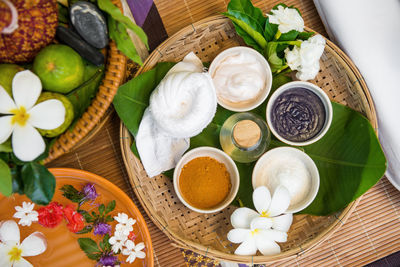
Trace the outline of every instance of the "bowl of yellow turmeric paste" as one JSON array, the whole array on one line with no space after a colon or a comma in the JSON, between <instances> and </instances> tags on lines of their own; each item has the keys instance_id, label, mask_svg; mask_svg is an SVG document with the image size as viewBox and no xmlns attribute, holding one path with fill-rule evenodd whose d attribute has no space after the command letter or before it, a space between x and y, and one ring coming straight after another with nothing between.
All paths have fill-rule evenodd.
<instances>
[{"instance_id":1,"label":"bowl of yellow turmeric paste","mask_svg":"<svg viewBox=\"0 0 400 267\"><path fill-rule=\"evenodd\" d=\"M173 180L175 192L182 203L187 207L194 211L201 213L213 213L221 210L228 206L234 199L238 191L240 180L239 173L236 165L232 159L223 151L212 147L199 147L188 152L182 157L175 168Z\"/></svg>"}]
</instances>

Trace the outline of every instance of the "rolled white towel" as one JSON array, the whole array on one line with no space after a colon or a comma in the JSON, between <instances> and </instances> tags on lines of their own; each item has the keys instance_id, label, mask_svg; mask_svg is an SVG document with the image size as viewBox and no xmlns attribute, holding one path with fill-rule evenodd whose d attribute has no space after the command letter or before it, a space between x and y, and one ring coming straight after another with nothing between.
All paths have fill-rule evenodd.
<instances>
[{"instance_id":1,"label":"rolled white towel","mask_svg":"<svg viewBox=\"0 0 400 267\"><path fill-rule=\"evenodd\" d=\"M182 61L178 63L170 70L151 95L150 102L150 106L146 109L139 127L138 133L136 137L136 145L143 165L148 175L152 177L175 167L177 162L188 148L190 142L189 138L198 134L211 122L215 114L217 105L215 90L212 83L211 78L208 73L203 73L203 66L201 61L194 53L190 53Z\"/></svg>"},{"instance_id":2,"label":"rolled white towel","mask_svg":"<svg viewBox=\"0 0 400 267\"><path fill-rule=\"evenodd\" d=\"M136 137L136 144L141 160L148 175L150 177L156 176L164 171L174 168L179 160L187 149L189 148L190 143L190 139L178 138L172 138L159 129L158 128L148 108L146 109L139 127L138 133Z\"/></svg>"},{"instance_id":3,"label":"rolled white towel","mask_svg":"<svg viewBox=\"0 0 400 267\"><path fill-rule=\"evenodd\" d=\"M150 110L159 127L171 136L175 137L188 138L199 134L212 120L215 114L217 105L215 90L209 73L179 72L175 72L167 75L152 94L150 100Z\"/></svg>"}]
</instances>

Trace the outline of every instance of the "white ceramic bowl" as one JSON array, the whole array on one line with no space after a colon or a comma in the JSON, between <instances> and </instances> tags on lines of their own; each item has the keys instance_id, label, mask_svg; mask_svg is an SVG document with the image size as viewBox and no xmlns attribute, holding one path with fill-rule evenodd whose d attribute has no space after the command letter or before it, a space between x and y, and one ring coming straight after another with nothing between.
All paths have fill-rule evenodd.
<instances>
[{"instance_id":1,"label":"white ceramic bowl","mask_svg":"<svg viewBox=\"0 0 400 267\"><path fill-rule=\"evenodd\" d=\"M218 96L218 88L216 88L217 98L217 102L223 107L229 110L237 112L243 112L251 110L257 107L264 102L268 95L271 89L272 83L272 73L269 64L265 58L258 52L254 49L242 46L235 47L229 48L225 50L216 56L210 65L209 72L212 78L219 63L227 56L233 53L240 52L242 51L253 55L257 58L259 62L265 66L266 74L266 84L262 91L256 98L249 101L245 101L236 103L228 101Z\"/></svg>"},{"instance_id":2,"label":"white ceramic bowl","mask_svg":"<svg viewBox=\"0 0 400 267\"><path fill-rule=\"evenodd\" d=\"M262 173L268 166L268 164L274 160L278 160L276 164L283 166L280 171L284 171L285 166L288 166L284 163L292 159L300 160L305 166L310 178L309 182L309 186L305 192L304 197L300 198L296 203L291 203L286 213L295 213L304 209L312 203L318 193L320 181L319 172L314 162L307 154L296 148L290 147L278 147L267 152L258 160L253 170L252 179L252 184L254 189L259 186L264 186L268 187L272 196L274 188L270 188L268 181ZM287 180L281 184L285 186L285 183L290 183L287 187L290 193L291 189L288 186L293 186L294 182L289 180ZM279 172L274 172L277 176Z\"/></svg>"},{"instance_id":3,"label":"white ceramic bowl","mask_svg":"<svg viewBox=\"0 0 400 267\"><path fill-rule=\"evenodd\" d=\"M321 88L313 84L308 82L298 81L293 81L285 84L278 88L271 96L268 102L266 112L267 122L270 129L274 136L284 143L295 146L304 146L309 145L317 141L323 137L326 133L331 125L333 114L332 105L328 96ZM272 122L271 115L271 111L273 104L278 97L285 91L297 87L305 88L315 93L321 100L324 106L326 115L325 122L322 128L319 133L310 139L302 142L296 142L288 140L283 137L277 133Z\"/></svg>"},{"instance_id":4,"label":"white ceramic bowl","mask_svg":"<svg viewBox=\"0 0 400 267\"><path fill-rule=\"evenodd\" d=\"M236 165L232 159L223 151L212 147L200 147L191 150L182 156L174 170L173 180L174 188L177 195L181 202L187 207L194 211L201 213L212 213L217 212L227 207L234 199L238 191L240 182L240 178L238 170ZM199 209L193 206L186 202L181 193L179 186L179 177L182 169L185 164L194 159L200 157L209 157L214 159L225 165L230 175L231 183L231 189L224 201L217 206L211 209Z\"/></svg>"}]
</instances>

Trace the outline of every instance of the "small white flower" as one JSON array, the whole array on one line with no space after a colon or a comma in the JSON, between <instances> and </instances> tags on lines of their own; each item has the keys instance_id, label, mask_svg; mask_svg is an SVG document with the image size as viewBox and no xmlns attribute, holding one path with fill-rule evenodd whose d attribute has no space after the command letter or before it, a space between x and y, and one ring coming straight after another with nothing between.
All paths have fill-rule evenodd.
<instances>
[{"instance_id":1,"label":"small white flower","mask_svg":"<svg viewBox=\"0 0 400 267\"><path fill-rule=\"evenodd\" d=\"M23 161L32 161L45 151L46 146L42 137L36 128L47 130L52 130L57 128L62 125L65 119L65 108L61 101L54 99L47 100L35 105L41 93L42 89L41 81L35 74L28 70L17 72L12 81L12 94L14 99L11 98L2 86L0 86L0 114L6 114L0 118L0 144L4 143L12 134L12 145L13 151L17 158Z\"/></svg>"},{"instance_id":2,"label":"small white flower","mask_svg":"<svg viewBox=\"0 0 400 267\"><path fill-rule=\"evenodd\" d=\"M300 47L294 46L292 50L288 48L285 49L285 55L288 66L293 70L297 70L296 77L299 79L304 81L314 79L318 72L320 68L319 62L320 58L323 53L325 46L326 40L320 35L315 35L307 40L302 42Z\"/></svg>"},{"instance_id":3,"label":"small white flower","mask_svg":"<svg viewBox=\"0 0 400 267\"><path fill-rule=\"evenodd\" d=\"M120 250L122 251L124 245L128 238L128 235L125 235L118 231L115 231L113 236L109 239L109 243L112 245L112 249L115 254L117 254Z\"/></svg>"},{"instance_id":4,"label":"small white flower","mask_svg":"<svg viewBox=\"0 0 400 267\"><path fill-rule=\"evenodd\" d=\"M33 222L38 221L38 212L33 210L34 206L34 204L30 202L25 202L25 200L22 204L22 208L21 206L15 206L15 210L18 211L12 217L20 219L18 223L19 224L23 226L30 226Z\"/></svg>"},{"instance_id":5,"label":"small white flower","mask_svg":"<svg viewBox=\"0 0 400 267\"><path fill-rule=\"evenodd\" d=\"M0 222L0 266L4 267L19 266L33 266L27 261L23 257L29 256L35 256L40 254L44 252L47 248L47 244L46 240L44 236L41 232L35 232L30 235L20 244L20 232L17 223L12 220Z\"/></svg>"},{"instance_id":6,"label":"small white flower","mask_svg":"<svg viewBox=\"0 0 400 267\"><path fill-rule=\"evenodd\" d=\"M255 255L258 249L264 255L274 255L280 253L280 246L275 242L286 242L287 238L287 232L291 225L293 218L292 214L281 214L285 212L289 206L290 202L290 198L289 191L283 186L277 187L272 198L268 188L262 186L255 189L253 193L253 202L257 212L248 208L239 208L235 210L231 216L231 223L234 228L228 234L227 239L233 243L243 243L235 250L235 254L242 255Z\"/></svg>"},{"instance_id":7,"label":"small white flower","mask_svg":"<svg viewBox=\"0 0 400 267\"><path fill-rule=\"evenodd\" d=\"M145 248L145 246L143 242L139 243L136 246L135 243L133 241L129 240L127 240L125 244L125 246L126 248L122 250L122 254L125 255L129 255L127 259L126 258L126 262L131 263L135 261L136 257L142 259L144 259L146 255L145 252L141 251Z\"/></svg>"},{"instance_id":8,"label":"small white flower","mask_svg":"<svg viewBox=\"0 0 400 267\"><path fill-rule=\"evenodd\" d=\"M297 31L302 32L304 28L304 20L296 9L287 7L284 8L284 7L280 5L277 10L271 10L271 14L267 14L269 18L269 22L273 24L278 24L278 30L282 33L286 33L292 30L296 30Z\"/></svg>"},{"instance_id":9,"label":"small white flower","mask_svg":"<svg viewBox=\"0 0 400 267\"><path fill-rule=\"evenodd\" d=\"M114 216L114 218L118 223L115 228L115 231L120 232L124 235L128 236L129 234L133 229L133 227L132 227L136 222L137 221L133 219L128 217L128 215L124 213L118 213L118 216Z\"/></svg>"}]
</instances>

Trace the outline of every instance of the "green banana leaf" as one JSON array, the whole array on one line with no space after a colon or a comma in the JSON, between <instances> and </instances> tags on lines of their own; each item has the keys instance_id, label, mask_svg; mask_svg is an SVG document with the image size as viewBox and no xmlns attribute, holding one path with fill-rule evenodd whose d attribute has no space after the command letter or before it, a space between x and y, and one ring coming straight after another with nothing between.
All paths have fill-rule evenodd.
<instances>
[{"instance_id":1,"label":"green banana leaf","mask_svg":"<svg viewBox=\"0 0 400 267\"><path fill-rule=\"evenodd\" d=\"M333 112L333 119L330 129L322 139L311 145L299 148L309 155L316 162L320 175L320 187L317 197L309 207L302 212L315 215L327 215L339 211L364 193L380 180L386 169L386 160L373 128L367 119L359 113L340 104L332 102ZM131 133L136 134L144 110L147 106L151 92L172 65L168 66L164 64L159 64L152 70L138 76L119 88L114 105L120 117ZM220 148L219 139L219 132L225 120L234 113L219 106L212 122L198 135L190 139L190 149L201 146L210 146ZM235 204L253 208L252 197L253 189L251 179L252 171L255 163L244 164L236 163L238 167L241 181L239 190ZM291 80L286 75L277 75L273 81L273 90ZM266 101L259 107L251 111L265 118ZM271 147L285 146L285 144L272 137ZM173 169L164 174L172 178ZM134 143L131 150L138 156Z\"/></svg>"}]
</instances>

